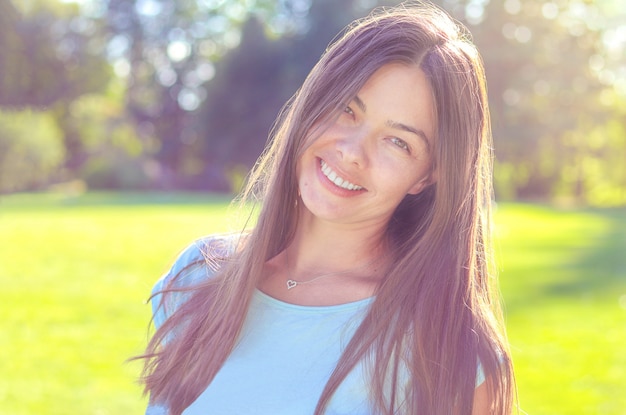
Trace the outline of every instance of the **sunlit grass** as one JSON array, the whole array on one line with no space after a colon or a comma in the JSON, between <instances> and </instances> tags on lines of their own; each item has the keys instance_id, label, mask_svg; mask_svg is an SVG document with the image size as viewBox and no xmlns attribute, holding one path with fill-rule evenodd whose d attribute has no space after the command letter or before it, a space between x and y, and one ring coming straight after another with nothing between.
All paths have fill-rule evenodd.
<instances>
[{"instance_id":1,"label":"sunlit grass","mask_svg":"<svg viewBox=\"0 0 626 415\"><path fill-rule=\"evenodd\" d=\"M1 327L0 346L3 357L0 361L0 414L123 414L142 413L145 403L135 382L139 368L138 363L124 364L126 359L141 352L145 344L150 313L144 303L154 282L186 244L206 232L229 230L225 199L191 196L152 196L94 194L76 199L70 198L20 196L3 198L0 202L0 314Z\"/></svg>"},{"instance_id":2,"label":"sunlit grass","mask_svg":"<svg viewBox=\"0 0 626 415\"><path fill-rule=\"evenodd\" d=\"M506 299L507 323L515 361L522 409L532 415L573 414L626 414L626 355L623 348L626 343L626 211L562 211L534 206L508 205L499 209L497 215L499 235L499 260L503 293Z\"/></svg>"},{"instance_id":3,"label":"sunlit grass","mask_svg":"<svg viewBox=\"0 0 626 415\"><path fill-rule=\"evenodd\" d=\"M35 414L141 414L146 403L135 380L139 372L139 363L123 363L127 358L140 353L145 344L150 313L144 302L153 283L190 240L207 233L237 229L240 223L229 221L226 198L176 194L90 194L75 198L55 195L19 195L0 198L0 348L0 413L16 415ZM626 211L563 211L532 205L502 205L497 210L498 238L497 251L507 309L507 322L517 373L522 409L532 415L600 414L625 415L626 355L623 350L626 339Z\"/></svg>"}]
</instances>

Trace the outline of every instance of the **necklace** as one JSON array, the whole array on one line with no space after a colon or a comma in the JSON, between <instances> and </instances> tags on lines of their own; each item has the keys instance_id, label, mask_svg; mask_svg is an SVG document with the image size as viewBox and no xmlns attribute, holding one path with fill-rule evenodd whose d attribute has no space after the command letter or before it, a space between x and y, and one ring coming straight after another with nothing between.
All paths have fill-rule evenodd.
<instances>
[{"instance_id":1,"label":"necklace","mask_svg":"<svg viewBox=\"0 0 626 415\"><path fill-rule=\"evenodd\" d=\"M343 271L323 274L309 280L305 281L299 281L292 279L287 279L286 284L288 291L300 285L308 284L320 279L331 276L335 276L347 274L353 272L359 271L368 267L374 264L380 260L380 257L376 257L371 261L367 262L367 263L356 268ZM288 255L286 252L286 258L288 270L290 268Z\"/></svg>"}]
</instances>

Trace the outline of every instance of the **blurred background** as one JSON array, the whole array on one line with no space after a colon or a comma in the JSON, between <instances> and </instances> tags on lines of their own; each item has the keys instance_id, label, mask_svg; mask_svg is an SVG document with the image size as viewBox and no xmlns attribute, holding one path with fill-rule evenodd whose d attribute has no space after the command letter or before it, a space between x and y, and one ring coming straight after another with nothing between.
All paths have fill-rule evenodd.
<instances>
[{"instance_id":1,"label":"blurred background","mask_svg":"<svg viewBox=\"0 0 626 415\"><path fill-rule=\"evenodd\" d=\"M334 35L351 20L379 4L392 5L398 1L346 0L6 0L0 3L0 190L4 193L38 190L61 185L87 189L236 191L265 144L270 127L281 106L293 94ZM498 200L538 200L602 206L626 205L626 8L621 0L442 0L438 3L469 27L486 63L496 154L496 184Z\"/></svg>"},{"instance_id":2,"label":"blurred background","mask_svg":"<svg viewBox=\"0 0 626 415\"><path fill-rule=\"evenodd\" d=\"M263 147L278 111L298 87L336 33L376 5L395 5L397 1L353 0L0 0L0 409L1 415L95 415L143 413L147 400L137 382L141 363L124 361L141 353L149 336L150 307L144 304L154 283L186 245L203 234L241 229L237 212L228 206ZM626 415L626 83L626 7L623 0L442 0L435 2L469 27L485 61L495 146L496 251L508 331L518 383L521 415Z\"/></svg>"}]
</instances>

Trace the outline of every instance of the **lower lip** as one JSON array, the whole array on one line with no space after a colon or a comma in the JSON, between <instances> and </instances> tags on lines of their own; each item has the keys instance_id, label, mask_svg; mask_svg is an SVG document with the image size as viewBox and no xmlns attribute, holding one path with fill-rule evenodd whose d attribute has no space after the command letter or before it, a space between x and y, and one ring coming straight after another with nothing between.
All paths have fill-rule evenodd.
<instances>
[{"instance_id":1,"label":"lower lip","mask_svg":"<svg viewBox=\"0 0 626 415\"><path fill-rule=\"evenodd\" d=\"M352 197L357 196L365 192L365 189L355 190L351 190L340 187L336 185L322 172L321 165L321 159L316 159L317 165L317 173L320 181L324 187L336 195L344 197Z\"/></svg>"}]
</instances>

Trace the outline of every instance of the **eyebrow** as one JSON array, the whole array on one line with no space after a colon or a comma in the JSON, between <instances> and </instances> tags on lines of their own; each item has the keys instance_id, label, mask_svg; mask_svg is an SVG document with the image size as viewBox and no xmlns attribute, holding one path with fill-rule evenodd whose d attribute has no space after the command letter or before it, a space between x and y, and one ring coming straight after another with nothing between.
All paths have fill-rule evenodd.
<instances>
[{"instance_id":1,"label":"eyebrow","mask_svg":"<svg viewBox=\"0 0 626 415\"><path fill-rule=\"evenodd\" d=\"M364 102L357 96L356 95L353 99L354 101L361 111L366 112L366 106Z\"/></svg>"},{"instance_id":2,"label":"eyebrow","mask_svg":"<svg viewBox=\"0 0 626 415\"><path fill-rule=\"evenodd\" d=\"M430 142L427 136L423 130L414 128L405 124L389 120L388 119L386 125L392 128L402 130L411 133L415 134L423 140L427 147L428 151L430 151ZM362 112L367 112L367 108L365 104L360 97L356 96L352 99Z\"/></svg>"}]
</instances>

